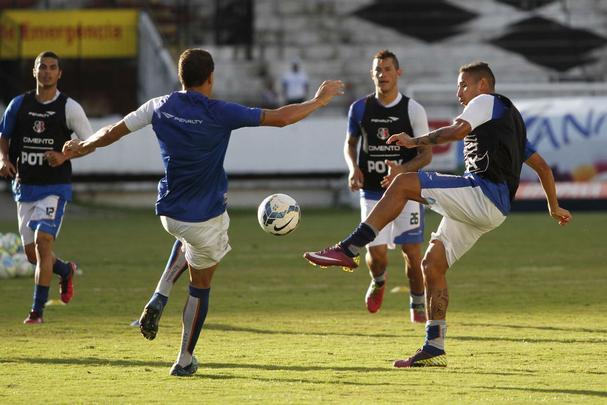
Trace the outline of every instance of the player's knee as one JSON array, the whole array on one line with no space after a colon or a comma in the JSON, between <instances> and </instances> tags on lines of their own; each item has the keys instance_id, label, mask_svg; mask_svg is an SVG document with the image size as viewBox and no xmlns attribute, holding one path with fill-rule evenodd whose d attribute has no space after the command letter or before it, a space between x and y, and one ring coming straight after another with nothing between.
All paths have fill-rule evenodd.
<instances>
[{"instance_id":1,"label":"player's knee","mask_svg":"<svg viewBox=\"0 0 607 405\"><path fill-rule=\"evenodd\" d=\"M387 268L388 262L387 254L384 255L380 254L372 254L367 251L366 257L366 261L369 268L374 274L378 274L383 272Z\"/></svg>"},{"instance_id":2,"label":"player's knee","mask_svg":"<svg viewBox=\"0 0 607 405\"><path fill-rule=\"evenodd\" d=\"M52 250L53 238L51 235L45 233L39 232L36 234L35 241L35 247L37 251L42 252L46 252Z\"/></svg>"},{"instance_id":3,"label":"player's knee","mask_svg":"<svg viewBox=\"0 0 607 405\"><path fill-rule=\"evenodd\" d=\"M27 258L28 262L35 265L37 262L36 255L36 251L34 243L30 243L32 244L29 244L24 247L24 251Z\"/></svg>"},{"instance_id":4,"label":"player's knee","mask_svg":"<svg viewBox=\"0 0 607 405\"><path fill-rule=\"evenodd\" d=\"M432 283L440 276L440 272L438 268L435 264L433 258L426 256L422 259L421 264L422 272L425 283Z\"/></svg>"},{"instance_id":5,"label":"player's knee","mask_svg":"<svg viewBox=\"0 0 607 405\"><path fill-rule=\"evenodd\" d=\"M388 189L393 188L395 192L399 193L406 198L410 198L416 195L419 187L419 180L417 174L418 173L411 172L407 173L401 173L396 176Z\"/></svg>"}]
</instances>

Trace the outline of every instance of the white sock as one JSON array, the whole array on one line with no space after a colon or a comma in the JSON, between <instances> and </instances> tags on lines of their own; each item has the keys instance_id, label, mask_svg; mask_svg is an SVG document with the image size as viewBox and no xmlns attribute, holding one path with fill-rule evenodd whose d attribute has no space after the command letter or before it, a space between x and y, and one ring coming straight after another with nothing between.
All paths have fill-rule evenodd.
<instances>
[{"instance_id":1,"label":"white sock","mask_svg":"<svg viewBox=\"0 0 607 405\"><path fill-rule=\"evenodd\" d=\"M418 295L410 293L410 301L411 307L417 307L420 305L424 305L425 307L425 294Z\"/></svg>"},{"instance_id":2,"label":"white sock","mask_svg":"<svg viewBox=\"0 0 607 405\"><path fill-rule=\"evenodd\" d=\"M174 284L187 268L188 264L185 258L185 252L180 248L174 253L174 257L171 257L172 261L168 263L157 285L155 292L163 295L169 297Z\"/></svg>"},{"instance_id":3,"label":"white sock","mask_svg":"<svg viewBox=\"0 0 607 405\"><path fill-rule=\"evenodd\" d=\"M446 320L428 320L426 323L426 338L425 345L428 345L444 351L444 341L446 334L447 327Z\"/></svg>"},{"instance_id":4,"label":"white sock","mask_svg":"<svg viewBox=\"0 0 607 405\"><path fill-rule=\"evenodd\" d=\"M374 276L373 273L370 273L375 283L384 283L386 279L385 272L385 271L381 273L382 274L378 276Z\"/></svg>"}]
</instances>

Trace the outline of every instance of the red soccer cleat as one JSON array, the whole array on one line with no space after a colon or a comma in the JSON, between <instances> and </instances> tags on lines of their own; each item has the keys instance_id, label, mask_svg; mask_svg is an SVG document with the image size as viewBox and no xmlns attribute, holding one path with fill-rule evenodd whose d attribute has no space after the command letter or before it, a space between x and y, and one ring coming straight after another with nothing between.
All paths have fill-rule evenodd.
<instances>
[{"instance_id":1,"label":"red soccer cleat","mask_svg":"<svg viewBox=\"0 0 607 405\"><path fill-rule=\"evenodd\" d=\"M74 294L73 282L77 269L77 265L73 262L69 262L68 264L70 267L70 271L69 275L65 278L61 278L59 283L59 287L60 297L61 301L66 304L70 302Z\"/></svg>"},{"instance_id":2,"label":"red soccer cleat","mask_svg":"<svg viewBox=\"0 0 607 405\"><path fill-rule=\"evenodd\" d=\"M383 300L384 293L385 289L385 280L381 287L378 287L374 280L371 280L371 282L365 296L365 301L367 309L370 313L376 313L381 307Z\"/></svg>"},{"instance_id":3,"label":"red soccer cleat","mask_svg":"<svg viewBox=\"0 0 607 405\"><path fill-rule=\"evenodd\" d=\"M28 317L22 322L25 324L41 324L44 322L42 316L38 313L36 311L32 310L28 315Z\"/></svg>"},{"instance_id":4,"label":"red soccer cleat","mask_svg":"<svg viewBox=\"0 0 607 405\"><path fill-rule=\"evenodd\" d=\"M315 252L305 252L303 256L306 259L313 265L317 265L323 268L330 266L342 266L342 269L349 272L358 267L358 256L354 257L348 256L340 245L336 244L337 245Z\"/></svg>"},{"instance_id":5,"label":"red soccer cleat","mask_svg":"<svg viewBox=\"0 0 607 405\"><path fill-rule=\"evenodd\" d=\"M397 368L427 367L447 367L447 359L446 354L443 350L435 349L436 353L433 354L423 350L424 349L419 349L414 355L407 359L403 360L398 360L394 362L393 366Z\"/></svg>"},{"instance_id":6,"label":"red soccer cleat","mask_svg":"<svg viewBox=\"0 0 607 405\"><path fill-rule=\"evenodd\" d=\"M425 310L425 305L421 304L420 305L412 306L410 309L410 318L412 323L426 323L427 320Z\"/></svg>"}]
</instances>

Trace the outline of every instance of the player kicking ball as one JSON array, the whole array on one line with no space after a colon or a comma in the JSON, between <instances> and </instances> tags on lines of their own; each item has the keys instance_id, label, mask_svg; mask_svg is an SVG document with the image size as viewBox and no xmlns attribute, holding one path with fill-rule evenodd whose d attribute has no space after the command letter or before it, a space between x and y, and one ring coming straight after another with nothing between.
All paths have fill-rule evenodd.
<instances>
[{"instance_id":1,"label":"player kicking ball","mask_svg":"<svg viewBox=\"0 0 607 405\"><path fill-rule=\"evenodd\" d=\"M464 140L464 154L466 173L462 176L446 175L434 172L400 173L393 181L382 198L366 218L351 235L334 246L315 252L305 252L304 257L311 263L322 266L341 266L351 269L357 267L356 259L363 247L375 239L377 234L401 212L405 203L411 200L423 203L443 216L437 231L433 233L422 262L422 269L426 298L427 316L425 342L421 348L409 358L395 361L394 366L399 368L420 367L444 367L448 364L445 350L446 316L449 298L446 276L447 270L471 248L482 235L498 227L506 218L518 187L522 164L526 163L537 173L546 196L550 215L561 225L565 225L573 218L568 211L560 207L556 195L555 183L550 167L528 142L524 122L518 110L508 98L494 93L495 78L487 63L477 62L460 67L456 95L465 107L461 115L457 117L452 125L435 130L415 139L403 133L390 136L387 143L413 148L423 145L432 145Z\"/></svg>"},{"instance_id":2,"label":"player kicking ball","mask_svg":"<svg viewBox=\"0 0 607 405\"><path fill-rule=\"evenodd\" d=\"M169 373L178 377L192 376L199 368L194 352L208 313L212 278L222 259L231 249L228 236L229 218L227 211L227 178L223 165L232 131L241 127L272 126L281 127L295 123L328 104L336 95L343 94L343 82L335 80L322 82L313 99L272 110L252 108L211 98L214 85L214 61L209 52L201 49L188 49L181 54L178 65L178 74L183 90L149 100L115 124L103 128L85 141L74 141L64 144L64 153L76 157L91 153L98 147L108 146L123 137L150 124L158 140L165 173L159 184L156 212L164 229L178 241L174 246L174 258L178 260L182 246L190 277L189 294L183 311L181 344L178 356ZM141 320L141 330L146 338L152 339L156 336L159 321L168 297L168 292L178 272L184 268L183 262L175 264L175 273L160 281L157 291L145 308ZM170 258L168 268L173 265Z\"/></svg>"}]
</instances>

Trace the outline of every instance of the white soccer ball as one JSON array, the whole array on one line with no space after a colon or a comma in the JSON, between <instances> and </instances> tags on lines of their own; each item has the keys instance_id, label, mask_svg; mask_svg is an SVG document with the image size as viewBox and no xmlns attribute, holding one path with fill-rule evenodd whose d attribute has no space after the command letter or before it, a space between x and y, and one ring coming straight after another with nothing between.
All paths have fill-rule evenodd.
<instances>
[{"instance_id":1,"label":"white soccer ball","mask_svg":"<svg viewBox=\"0 0 607 405\"><path fill-rule=\"evenodd\" d=\"M29 262L26 255L22 253L18 253L12 256L15 263L16 269L16 277L32 277L35 272L35 266Z\"/></svg>"},{"instance_id":2,"label":"white soccer ball","mask_svg":"<svg viewBox=\"0 0 607 405\"><path fill-rule=\"evenodd\" d=\"M15 262L10 254L2 253L0 256L0 268L2 268L4 272L5 277L2 278L11 278L16 277L16 267Z\"/></svg>"},{"instance_id":3,"label":"white soccer ball","mask_svg":"<svg viewBox=\"0 0 607 405\"><path fill-rule=\"evenodd\" d=\"M264 199L258 207L258 221L261 227L264 231L273 235L280 236L285 235L293 231L298 225L300 218L300 209L298 203L291 197L285 194L273 194Z\"/></svg>"},{"instance_id":4,"label":"white soccer ball","mask_svg":"<svg viewBox=\"0 0 607 405\"><path fill-rule=\"evenodd\" d=\"M14 233L8 233L0 236L0 250L4 251L10 255L12 255L16 253L20 250L21 246L21 240L20 236Z\"/></svg>"}]
</instances>

